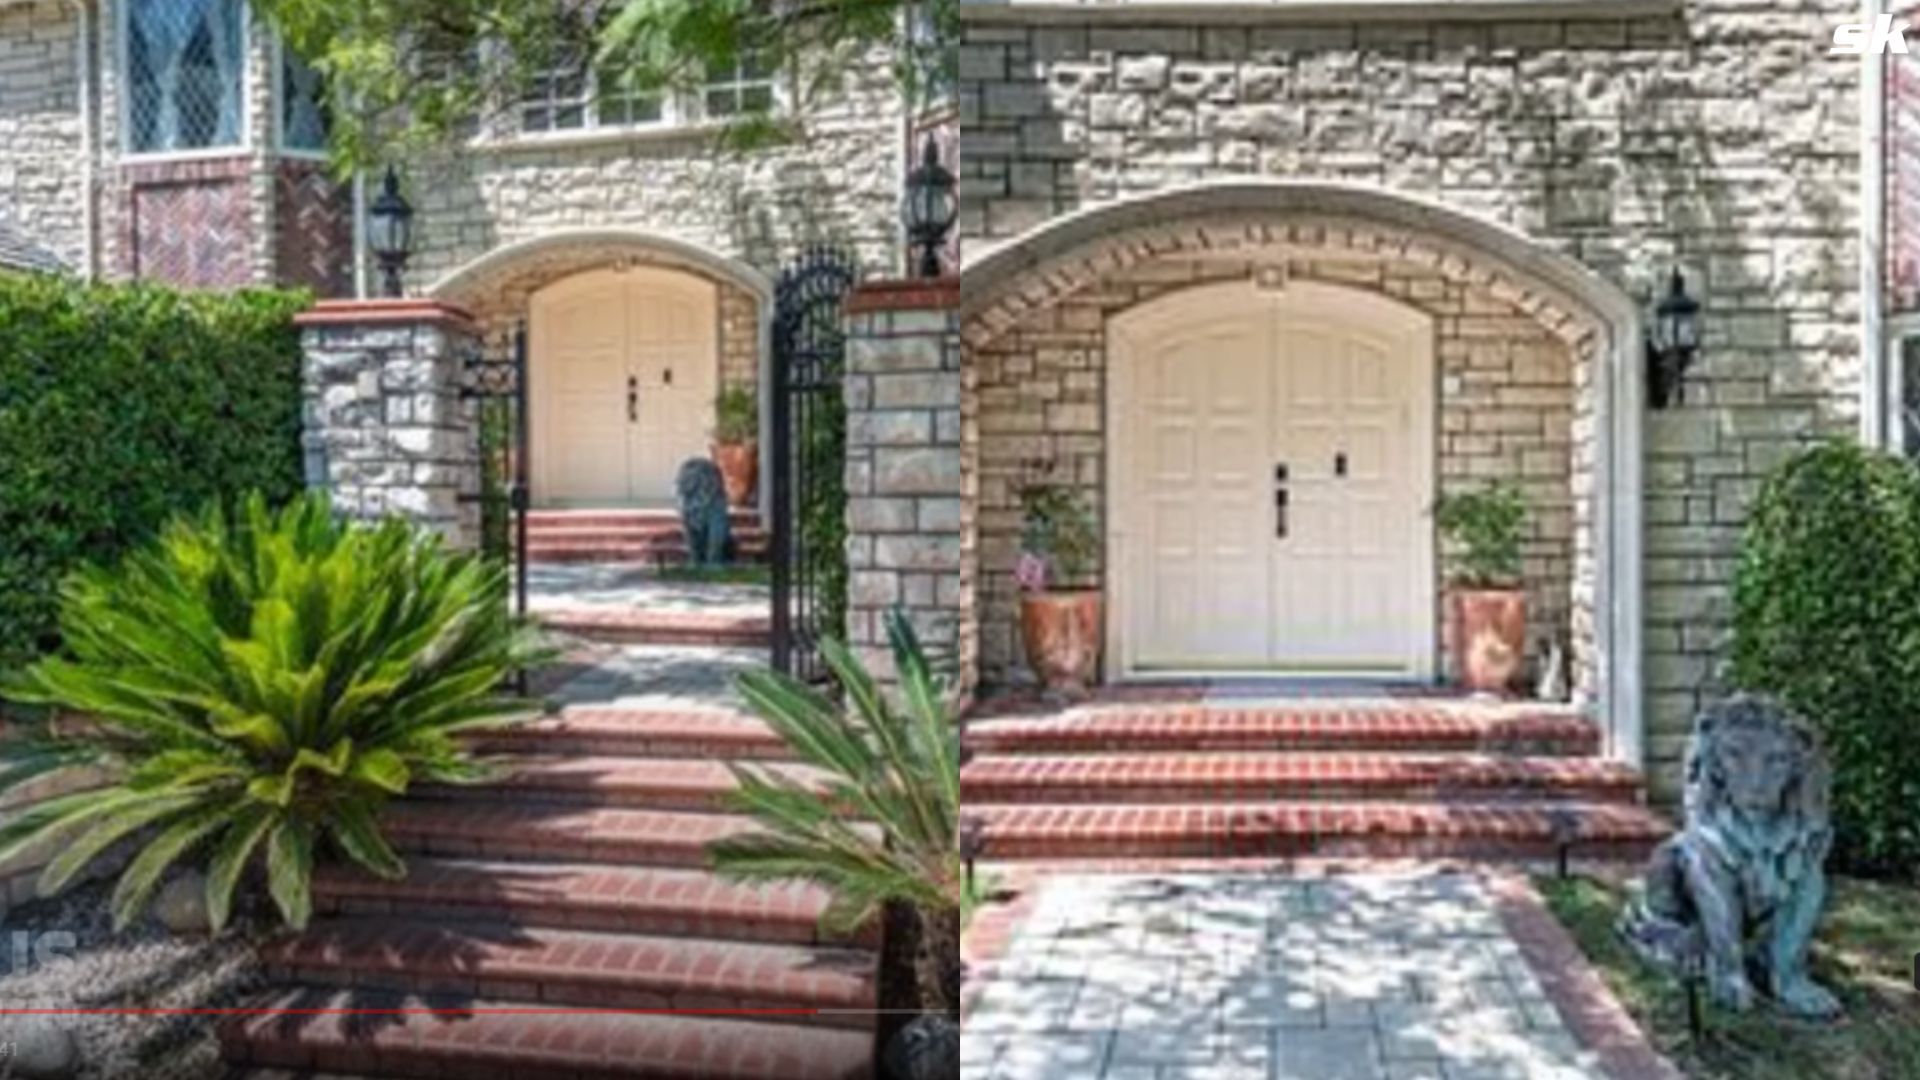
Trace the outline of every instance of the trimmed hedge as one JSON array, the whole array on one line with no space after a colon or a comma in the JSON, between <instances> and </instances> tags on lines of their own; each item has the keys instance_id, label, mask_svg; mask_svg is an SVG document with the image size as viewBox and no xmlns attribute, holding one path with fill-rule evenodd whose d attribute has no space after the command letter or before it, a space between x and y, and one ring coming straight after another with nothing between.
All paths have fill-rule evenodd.
<instances>
[{"instance_id":1,"label":"trimmed hedge","mask_svg":"<svg viewBox=\"0 0 1920 1080\"><path fill-rule=\"evenodd\" d=\"M63 576L83 563L109 561L152 537L169 515L256 490L277 503L301 489L299 343L290 318L309 303L305 294L267 291L187 294L149 285L92 286L61 278L0 274L0 670L11 669L55 644L56 593Z\"/></svg>"},{"instance_id":2,"label":"trimmed hedge","mask_svg":"<svg viewBox=\"0 0 1920 1080\"><path fill-rule=\"evenodd\" d=\"M1735 586L1734 679L1740 686L1777 695L1820 728L1834 767L1835 864L1850 872L1908 877L1920 867L1920 469L1900 458L1843 443L1816 446L1788 461L1768 478L1747 526Z\"/></svg>"}]
</instances>

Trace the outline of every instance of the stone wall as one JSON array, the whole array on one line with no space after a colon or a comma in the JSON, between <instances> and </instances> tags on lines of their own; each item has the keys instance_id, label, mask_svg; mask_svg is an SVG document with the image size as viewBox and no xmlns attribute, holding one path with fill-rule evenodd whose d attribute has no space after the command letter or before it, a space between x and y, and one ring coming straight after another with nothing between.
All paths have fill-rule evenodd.
<instances>
[{"instance_id":1,"label":"stone wall","mask_svg":"<svg viewBox=\"0 0 1920 1080\"><path fill-rule=\"evenodd\" d=\"M875 56L849 75L844 94L808 106L790 141L744 150L728 149L712 126L633 132L597 131L517 138L507 133L463 148L458 157L442 154L414 162L409 180L419 246L409 276L419 289L493 249L563 228L630 227L688 242L754 266L771 276L785 259L809 243L830 243L854 248L871 274L897 268L901 98L885 57Z\"/></svg>"},{"instance_id":2,"label":"stone wall","mask_svg":"<svg viewBox=\"0 0 1920 1080\"><path fill-rule=\"evenodd\" d=\"M80 23L65 0L36 0L30 3L0 6L0 148L0 215L73 268L85 266L81 97L75 57Z\"/></svg>"},{"instance_id":3,"label":"stone wall","mask_svg":"<svg viewBox=\"0 0 1920 1080\"><path fill-rule=\"evenodd\" d=\"M1441 494L1477 488L1496 479L1515 482L1527 495L1530 509L1524 552L1535 654L1547 634L1571 639L1575 568L1573 484L1575 365L1568 345L1511 303L1475 287L1414 266L1302 260L1261 264L1263 271L1282 265L1289 281L1319 281L1375 291L1419 309L1434 319L1438 376L1437 489ZM1105 521L1108 441L1127 436L1107 430L1107 324L1114 316L1140 303L1194 285L1251 278L1255 269L1243 260L1189 258L1151 260L1127 269L1057 305L1049 307L969 353L978 378L980 482L980 549L982 678L996 682L1029 682L1017 628L1019 591L1012 573L1023 525L1017 494L1022 483L1041 474L1077 486L1097 517ZM1435 625L1444 629L1441 583L1453 565L1443 551L1434 585ZM1591 688L1591 640L1580 649L1580 684Z\"/></svg>"},{"instance_id":4,"label":"stone wall","mask_svg":"<svg viewBox=\"0 0 1920 1080\"><path fill-rule=\"evenodd\" d=\"M849 593L848 633L851 642L877 674L892 675L884 626L886 612L897 608L907 613L928 649L952 660L967 690L975 667L977 644L961 614L973 609L971 570L966 567L961 415L962 384L957 280L911 281L862 286L848 299L846 372Z\"/></svg>"},{"instance_id":5,"label":"stone wall","mask_svg":"<svg viewBox=\"0 0 1920 1080\"><path fill-rule=\"evenodd\" d=\"M366 521L394 513L439 530L455 546L469 547L478 542L478 507L461 496L477 494L479 474L470 403L460 397L463 357L478 331L466 312L440 305L408 301L324 302L299 318L303 351L303 439L309 487L327 488L339 513Z\"/></svg>"},{"instance_id":6,"label":"stone wall","mask_svg":"<svg viewBox=\"0 0 1920 1080\"><path fill-rule=\"evenodd\" d=\"M1674 263L1682 267L1702 304L1705 344L1683 406L1647 416L1645 674L1655 784L1671 793L1690 715L1722 686L1732 563L1741 522L1762 474L1813 434L1855 431L1860 372L1857 279L1858 59L1825 55L1833 24L1853 19L1858 5L1826 0L1785 9L1738 0L1689 0L1678 18L1541 22L1397 21L1307 26L1251 18L1228 24L1010 20L970 8L961 45L962 219L969 257L1067 211L1235 173L1357 181L1420 195L1505 224L1579 260L1642 301Z\"/></svg>"}]
</instances>

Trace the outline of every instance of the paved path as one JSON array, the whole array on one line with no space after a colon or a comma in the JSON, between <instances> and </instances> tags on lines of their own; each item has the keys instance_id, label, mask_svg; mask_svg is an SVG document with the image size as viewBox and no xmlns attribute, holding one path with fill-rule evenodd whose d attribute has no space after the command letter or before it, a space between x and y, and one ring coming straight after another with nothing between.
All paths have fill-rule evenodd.
<instances>
[{"instance_id":1,"label":"paved path","mask_svg":"<svg viewBox=\"0 0 1920 1080\"><path fill-rule=\"evenodd\" d=\"M621 564L588 564L534 564L529 567L529 607L535 612L560 609L620 608L707 614L766 614L772 599L768 586L748 583L664 581L645 568Z\"/></svg>"},{"instance_id":2,"label":"paved path","mask_svg":"<svg viewBox=\"0 0 1920 1080\"><path fill-rule=\"evenodd\" d=\"M719 648L708 646L630 645L599 647L589 668L541 695L565 704L598 704L631 709L694 708L712 706L742 707L729 686L734 674L767 666L767 651L756 648Z\"/></svg>"},{"instance_id":3,"label":"paved path","mask_svg":"<svg viewBox=\"0 0 1920 1080\"><path fill-rule=\"evenodd\" d=\"M1302 879L1265 875L1081 875L1049 878L1000 961L985 975L964 1021L964 1080L1557 1080L1602 1077L1595 1055L1580 1048L1502 924L1485 886L1476 877L1433 870Z\"/></svg>"}]
</instances>

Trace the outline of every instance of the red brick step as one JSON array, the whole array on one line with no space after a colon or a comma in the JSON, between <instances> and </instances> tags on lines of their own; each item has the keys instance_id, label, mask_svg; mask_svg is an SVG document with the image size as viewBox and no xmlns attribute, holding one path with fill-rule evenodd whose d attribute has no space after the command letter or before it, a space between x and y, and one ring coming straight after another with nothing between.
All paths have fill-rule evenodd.
<instances>
[{"instance_id":1,"label":"red brick step","mask_svg":"<svg viewBox=\"0 0 1920 1080\"><path fill-rule=\"evenodd\" d=\"M967 814L983 822L986 859L1086 859L1192 857L1552 858L1563 835L1572 839L1576 858L1640 860L1671 828L1643 807L1618 804L1546 803L1509 804L1356 802L1323 801L1140 805L967 805Z\"/></svg>"},{"instance_id":2,"label":"red brick step","mask_svg":"<svg viewBox=\"0 0 1920 1080\"><path fill-rule=\"evenodd\" d=\"M1548 797L1637 802L1641 789L1639 773L1623 765L1595 758L1508 757L1474 754L1252 753L1197 753L998 757L975 758L962 771L963 799L969 803L1186 802L1256 798L1317 800L1370 798L1499 801Z\"/></svg>"},{"instance_id":3,"label":"red brick step","mask_svg":"<svg viewBox=\"0 0 1920 1080\"><path fill-rule=\"evenodd\" d=\"M867 1080L871 1075L872 1040L869 1033L802 1021L779 1023L739 1018L643 1015L499 1015L489 1011L519 1007L503 1001L460 1001L474 1012L466 1016L247 1016L222 1023L218 1034L229 1059L263 1067L422 1078L568 1078L602 1080ZM260 999L261 1007L310 1009L432 1006L414 997L281 988Z\"/></svg>"},{"instance_id":4,"label":"red brick step","mask_svg":"<svg viewBox=\"0 0 1920 1080\"><path fill-rule=\"evenodd\" d=\"M735 815L529 802L512 803L459 800L408 800L391 804L381 822L389 839L402 850L460 857L516 858L659 866L704 867L709 864L706 847L716 840L757 830L751 819Z\"/></svg>"},{"instance_id":5,"label":"red brick step","mask_svg":"<svg viewBox=\"0 0 1920 1080\"><path fill-rule=\"evenodd\" d=\"M260 958L274 976L311 984L455 994L556 1005L645 1009L840 1010L824 1022L847 1027L872 1028L876 957L870 952L832 948L583 931L494 923L451 923L371 917L341 917L316 922L306 931L264 946Z\"/></svg>"},{"instance_id":6,"label":"red brick step","mask_svg":"<svg viewBox=\"0 0 1920 1080\"><path fill-rule=\"evenodd\" d=\"M977 753L1061 753L1131 751L1326 750L1386 750L1409 751L1470 750L1535 754L1587 754L1599 750L1600 734L1594 723L1573 710L1536 706L1481 705L1476 703L1419 702L1343 705L1303 702L1296 704L1254 706L1191 704L1082 707L1057 716L977 718L969 723L967 745Z\"/></svg>"},{"instance_id":7,"label":"red brick step","mask_svg":"<svg viewBox=\"0 0 1920 1080\"><path fill-rule=\"evenodd\" d=\"M680 527L680 517L677 509L667 507L641 508L534 509L527 514L529 529L607 528L612 527L640 528L659 527ZM734 528L758 528L760 524L758 512L754 507L733 507L728 511Z\"/></svg>"},{"instance_id":8,"label":"red brick step","mask_svg":"<svg viewBox=\"0 0 1920 1080\"><path fill-rule=\"evenodd\" d=\"M803 882L757 885L729 882L705 870L587 864L506 862L415 857L409 860L407 878L391 882L345 866L321 866L314 877L315 910L321 914L390 915L412 918L512 921L524 925L645 934L665 934L792 944L842 944L821 933L818 922L829 901L825 890Z\"/></svg>"},{"instance_id":9,"label":"red brick step","mask_svg":"<svg viewBox=\"0 0 1920 1080\"><path fill-rule=\"evenodd\" d=\"M632 758L612 756L561 756L521 755L496 759L506 771L502 778L482 787L432 785L418 788L415 793L421 797L494 802L513 793L556 801L681 810L721 810L736 785L733 775L723 763L709 760ZM818 770L796 763L774 762L762 767L812 784L821 780Z\"/></svg>"},{"instance_id":10,"label":"red brick step","mask_svg":"<svg viewBox=\"0 0 1920 1080\"><path fill-rule=\"evenodd\" d=\"M584 608L536 610L535 617L546 628L599 641L628 644L764 647L771 641L771 618L765 613L675 611L629 607L604 606Z\"/></svg>"},{"instance_id":11,"label":"red brick step","mask_svg":"<svg viewBox=\"0 0 1920 1080\"><path fill-rule=\"evenodd\" d=\"M554 752L680 758L783 759L793 757L790 749L763 721L749 715L718 709L653 709L606 706L575 705L555 715L471 736L469 743L485 751Z\"/></svg>"}]
</instances>

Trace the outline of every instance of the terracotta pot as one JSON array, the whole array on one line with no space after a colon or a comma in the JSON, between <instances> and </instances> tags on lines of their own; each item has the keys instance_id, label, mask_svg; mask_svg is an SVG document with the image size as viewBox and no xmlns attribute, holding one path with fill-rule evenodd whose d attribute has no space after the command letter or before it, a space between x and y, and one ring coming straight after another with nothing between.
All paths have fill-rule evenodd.
<instances>
[{"instance_id":1,"label":"terracotta pot","mask_svg":"<svg viewBox=\"0 0 1920 1080\"><path fill-rule=\"evenodd\" d=\"M741 443L727 444L714 444L711 448L711 456L721 472L729 503L734 507L746 506L751 502L757 477L758 456L756 440Z\"/></svg>"},{"instance_id":2,"label":"terracotta pot","mask_svg":"<svg viewBox=\"0 0 1920 1080\"><path fill-rule=\"evenodd\" d=\"M1048 693L1081 697L1097 677L1101 648L1101 593L1094 589L1023 593L1021 600L1022 635L1029 665Z\"/></svg>"},{"instance_id":3,"label":"terracotta pot","mask_svg":"<svg viewBox=\"0 0 1920 1080\"><path fill-rule=\"evenodd\" d=\"M1505 692L1519 676L1525 662L1526 632L1526 596L1523 590L1501 589L1455 589L1451 594L1451 620L1450 633L1456 677L1462 686L1474 691Z\"/></svg>"}]
</instances>

